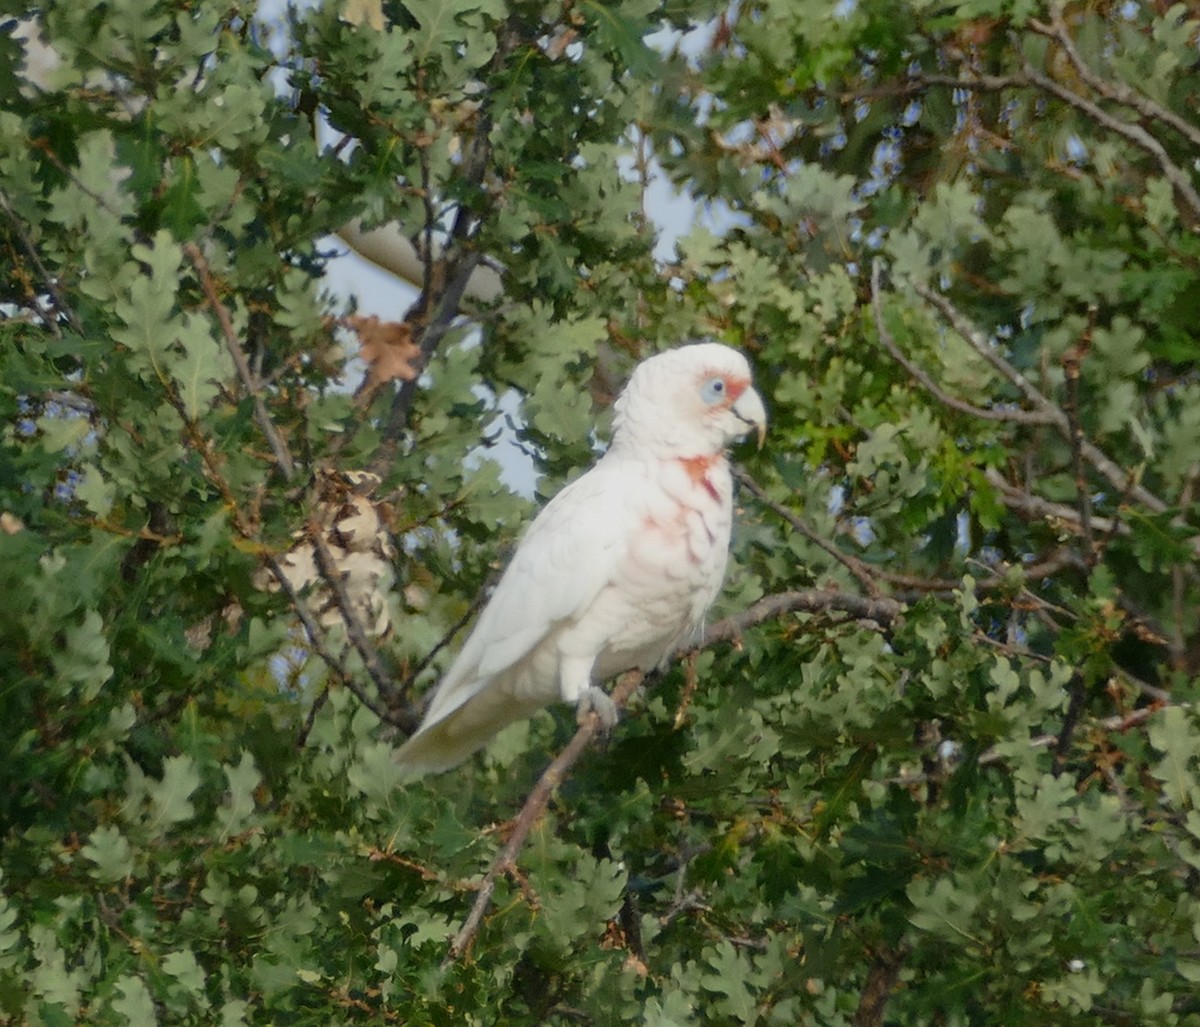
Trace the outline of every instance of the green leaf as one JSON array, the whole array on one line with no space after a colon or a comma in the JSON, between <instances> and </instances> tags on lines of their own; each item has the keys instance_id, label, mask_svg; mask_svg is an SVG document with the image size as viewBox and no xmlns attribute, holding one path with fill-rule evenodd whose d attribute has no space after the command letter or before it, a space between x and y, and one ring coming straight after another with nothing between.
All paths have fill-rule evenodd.
<instances>
[{"instance_id":1,"label":"green leaf","mask_svg":"<svg viewBox=\"0 0 1200 1027\"><path fill-rule=\"evenodd\" d=\"M971 930L973 916L980 902L976 893L955 883L951 877L942 877L932 881L927 878L916 878L907 887L906 894L913 907L908 916L909 922L919 929L959 944L964 941L976 942Z\"/></svg>"},{"instance_id":2,"label":"green leaf","mask_svg":"<svg viewBox=\"0 0 1200 1027\"><path fill-rule=\"evenodd\" d=\"M250 820L256 808L255 793L262 781L262 776L257 769L252 755L244 750L237 765L226 764L223 768L228 784L228 792L220 807L217 820L222 840L239 833Z\"/></svg>"},{"instance_id":3,"label":"green leaf","mask_svg":"<svg viewBox=\"0 0 1200 1027\"><path fill-rule=\"evenodd\" d=\"M161 780L148 782L147 789L152 807L152 826L161 829L191 819L196 812L190 798L201 783L200 775L190 755L168 756L163 762L163 774Z\"/></svg>"},{"instance_id":4,"label":"green leaf","mask_svg":"<svg viewBox=\"0 0 1200 1027\"><path fill-rule=\"evenodd\" d=\"M1197 762L1200 758L1200 733L1191 714L1180 707L1172 706L1159 711L1148 723L1148 734L1151 744L1164 756L1151 767L1151 772L1163 785L1164 795L1178 809L1200 809L1200 780L1196 779Z\"/></svg>"},{"instance_id":5,"label":"green leaf","mask_svg":"<svg viewBox=\"0 0 1200 1027\"><path fill-rule=\"evenodd\" d=\"M149 991L144 982L139 978L126 974L117 979L115 986L118 996L111 1001L111 1007L114 1012L123 1017L131 1027L139 1027L144 1024L158 1024L157 1011Z\"/></svg>"},{"instance_id":6,"label":"green leaf","mask_svg":"<svg viewBox=\"0 0 1200 1027\"><path fill-rule=\"evenodd\" d=\"M60 683L65 686L77 686L84 701L92 701L115 672L110 660L111 655L103 620L96 610L87 610L81 623L68 627L65 632L66 645L55 654L54 663Z\"/></svg>"},{"instance_id":7,"label":"green leaf","mask_svg":"<svg viewBox=\"0 0 1200 1027\"><path fill-rule=\"evenodd\" d=\"M133 875L134 862L132 849L128 841L115 825L109 824L96 828L80 851L84 858L95 865L89 872L94 878L104 883L114 883Z\"/></svg>"},{"instance_id":8,"label":"green leaf","mask_svg":"<svg viewBox=\"0 0 1200 1027\"><path fill-rule=\"evenodd\" d=\"M619 58L621 67L638 77L653 75L660 65L661 57L645 43L644 37L655 28L641 17L646 9L646 4L622 3L602 3L597 0L583 0L582 8L595 28L597 36L604 47L613 51Z\"/></svg>"},{"instance_id":9,"label":"green leaf","mask_svg":"<svg viewBox=\"0 0 1200 1027\"><path fill-rule=\"evenodd\" d=\"M204 998L206 976L192 951L188 950L181 950L168 953L162 959L162 970L173 978L193 997Z\"/></svg>"},{"instance_id":10,"label":"green leaf","mask_svg":"<svg viewBox=\"0 0 1200 1027\"><path fill-rule=\"evenodd\" d=\"M171 373L178 386L179 396L187 416L194 420L199 419L220 393L222 383L232 377L232 357L209 333L207 321L185 316L178 340L183 355L169 361Z\"/></svg>"}]
</instances>

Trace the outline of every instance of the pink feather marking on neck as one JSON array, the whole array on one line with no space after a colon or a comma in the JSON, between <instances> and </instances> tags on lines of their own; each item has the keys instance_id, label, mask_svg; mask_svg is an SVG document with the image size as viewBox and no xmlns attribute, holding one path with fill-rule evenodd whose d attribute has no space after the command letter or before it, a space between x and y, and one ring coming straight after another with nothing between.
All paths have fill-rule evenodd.
<instances>
[{"instance_id":1,"label":"pink feather marking on neck","mask_svg":"<svg viewBox=\"0 0 1200 1027\"><path fill-rule=\"evenodd\" d=\"M704 488L711 498L715 501L720 501L720 493L707 476L709 469L720 460L721 456L695 456L677 458L679 462L693 483Z\"/></svg>"}]
</instances>

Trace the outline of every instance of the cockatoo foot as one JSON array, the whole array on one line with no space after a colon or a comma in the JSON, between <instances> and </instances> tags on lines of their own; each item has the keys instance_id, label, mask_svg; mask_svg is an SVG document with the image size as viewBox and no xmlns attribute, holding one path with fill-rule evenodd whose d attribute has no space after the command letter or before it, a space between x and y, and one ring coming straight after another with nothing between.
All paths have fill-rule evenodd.
<instances>
[{"instance_id":1,"label":"cockatoo foot","mask_svg":"<svg viewBox=\"0 0 1200 1027\"><path fill-rule=\"evenodd\" d=\"M577 722L583 724L591 713L595 713L600 719L602 730L609 731L615 726L618 720L618 711L610 696L597 686L591 686L580 695L577 707Z\"/></svg>"}]
</instances>

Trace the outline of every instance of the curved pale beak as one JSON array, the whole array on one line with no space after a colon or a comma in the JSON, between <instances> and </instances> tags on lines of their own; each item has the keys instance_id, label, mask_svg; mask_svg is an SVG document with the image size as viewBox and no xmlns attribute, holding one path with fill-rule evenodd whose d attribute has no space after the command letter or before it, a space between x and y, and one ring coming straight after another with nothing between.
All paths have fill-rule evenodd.
<instances>
[{"instance_id":1,"label":"curved pale beak","mask_svg":"<svg viewBox=\"0 0 1200 1027\"><path fill-rule=\"evenodd\" d=\"M764 405L760 396L754 388L748 387L742 393L730 409L738 419L746 424L748 430L752 428L756 429L758 438L758 446L761 450L765 438L767 423L767 417Z\"/></svg>"}]
</instances>

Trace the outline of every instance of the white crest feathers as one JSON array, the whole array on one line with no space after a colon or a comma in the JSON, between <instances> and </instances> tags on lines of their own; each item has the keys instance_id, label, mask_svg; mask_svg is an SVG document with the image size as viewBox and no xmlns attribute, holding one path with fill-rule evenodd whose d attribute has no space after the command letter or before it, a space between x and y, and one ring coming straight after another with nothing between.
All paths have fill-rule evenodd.
<instances>
[{"instance_id":1,"label":"white crest feathers","mask_svg":"<svg viewBox=\"0 0 1200 1027\"><path fill-rule=\"evenodd\" d=\"M724 449L753 428L762 440L767 416L743 355L717 343L696 343L659 354L640 363L617 402L612 445L592 469L562 490L533 521L462 649L436 689L419 730L398 750L397 760L415 772L436 772L452 767L483 746L499 729L558 699L616 718L610 699L595 686L628 668L652 669L698 628L724 577L732 519L732 480Z\"/></svg>"}]
</instances>

